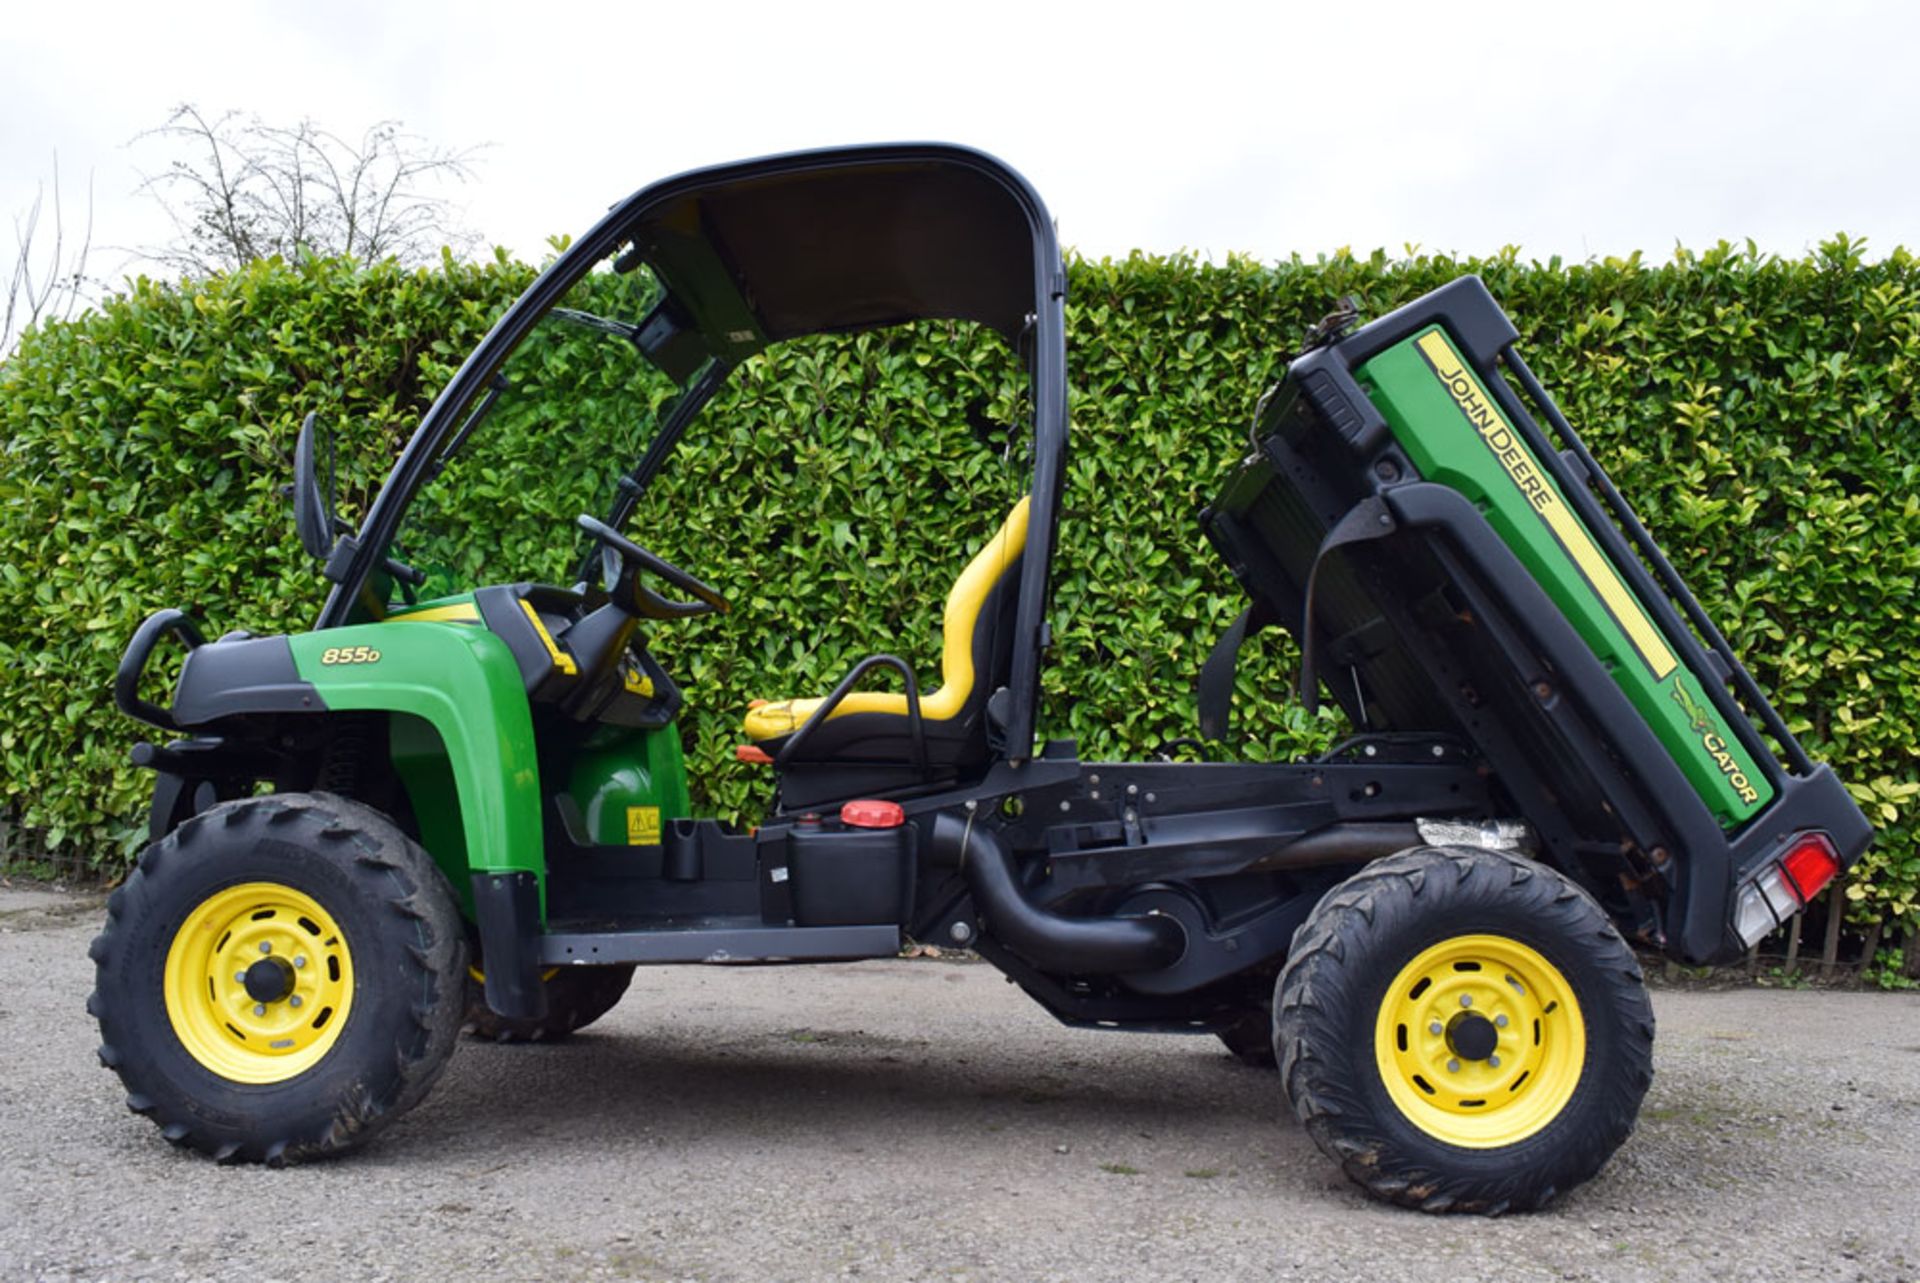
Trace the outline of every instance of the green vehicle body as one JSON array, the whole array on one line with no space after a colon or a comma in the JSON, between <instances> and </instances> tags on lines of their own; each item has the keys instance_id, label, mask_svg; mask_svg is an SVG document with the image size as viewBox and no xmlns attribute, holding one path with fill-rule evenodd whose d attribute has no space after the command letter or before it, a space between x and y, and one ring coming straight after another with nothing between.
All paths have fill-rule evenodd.
<instances>
[{"instance_id":1,"label":"green vehicle body","mask_svg":"<svg viewBox=\"0 0 1920 1283\"><path fill-rule=\"evenodd\" d=\"M1600 659L1724 829L1735 828L1762 810L1775 794L1704 691L1702 676L1690 670L1573 509L1441 327L1435 325L1375 356L1357 371L1357 379L1423 476L1452 487L1474 502Z\"/></svg>"},{"instance_id":2,"label":"green vehicle body","mask_svg":"<svg viewBox=\"0 0 1920 1283\"><path fill-rule=\"evenodd\" d=\"M148 853L114 898L93 949L102 1059L167 1138L222 1159L272 1163L350 1148L421 1099L464 1029L498 1042L566 1037L612 1009L638 965L815 963L894 958L908 939L968 948L1073 1027L1213 1035L1248 1063L1283 1066L1286 1096L1318 1145L1375 1196L1438 1211L1533 1207L1590 1177L1627 1136L1651 1075L1652 1012L1628 940L1690 964L1732 961L1798 912L1866 849L1872 830L1833 772L1810 758L1515 349L1520 334L1477 278L1462 277L1361 326L1349 301L1319 324L1263 397L1200 526L1247 598L1195 675L1197 730L1138 761L1082 761L1076 743L1041 733L1053 564L1069 483L1065 265L1044 203L993 157L933 143L780 155L676 176L638 191L557 256L452 375L351 531L335 510L334 441L309 414L293 447L293 527L331 587L309 633L205 637L183 608L158 609L135 630L113 680L116 706L172 738L132 752L155 776ZM764 768L765 807L746 823L692 816L679 717L690 701L652 646L662 630L735 608L721 590L635 540L678 523L712 556L729 554L695 510L748 486L787 486L805 508L808 454L752 462L722 483L652 489L687 432L714 452L759 424L750 404L695 422L734 371L782 342L920 322L982 350L977 387L1020 386L964 408L978 442L1030 440L1031 484L953 578L941 611L939 680L894 653L858 658L829 690L749 704L736 757ZM1325 689L1354 733L1309 761L1226 756L1241 646L1276 627L1292 636L1307 713ZM805 581L745 597L746 628L800 639L790 619L844 605ZM773 554L810 537L808 523L726 522L740 554ZM825 420L868 414L866 379L803 389ZM185 647L168 707L140 695L147 660L169 638ZM771 363L748 376L808 381L805 369Z\"/></svg>"}]
</instances>

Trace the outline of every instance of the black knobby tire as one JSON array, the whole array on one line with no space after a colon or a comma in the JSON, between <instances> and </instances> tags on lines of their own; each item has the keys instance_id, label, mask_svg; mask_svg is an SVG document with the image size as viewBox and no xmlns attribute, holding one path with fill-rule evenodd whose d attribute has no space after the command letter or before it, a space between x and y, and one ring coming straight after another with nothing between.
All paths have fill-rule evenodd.
<instances>
[{"instance_id":1,"label":"black knobby tire","mask_svg":"<svg viewBox=\"0 0 1920 1283\"><path fill-rule=\"evenodd\" d=\"M451 890L428 854L377 811L345 798L317 793L276 795L225 802L191 818L145 851L131 877L109 900L106 926L91 946L97 984L87 1006L101 1028L100 1061L121 1077L130 1109L151 1118L167 1139L225 1160L277 1164L356 1148L424 1097L450 1057L460 1026L466 947L461 916ZM288 1078L247 1081L215 1052L190 1050L170 960L177 946L191 956L191 931L212 920L209 906L246 902L253 886L275 889L269 899L310 901L332 930L332 949L349 964L334 992L351 994L317 1060ZM230 1024L240 1056L258 1055L242 1030ZM210 979L206 1012L224 1013Z\"/></svg>"},{"instance_id":2,"label":"black knobby tire","mask_svg":"<svg viewBox=\"0 0 1920 1283\"><path fill-rule=\"evenodd\" d=\"M464 1030L475 1037L502 1043L559 1041L596 1021L615 1007L630 985L635 968L631 965L569 966L555 969L543 982L547 1000L547 1015L536 1019L502 1017L486 1004L482 981L470 971L466 985Z\"/></svg>"},{"instance_id":3,"label":"black knobby tire","mask_svg":"<svg viewBox=\"0 0 1920 1283\"><path fill-rule=\"evenodd\" d=\"M1274 1030L1270 1008L1263 1006L1251 1010L1236 1022L1219 1031L1217 1036L1230 1053L1243 1063L1256 1068L1273 1069L1277 1063L1273 1034Z\"/></svg>"},{"instance_id":4,"label":"black knobby tire","mask_svg":"<svg viewBox=\"0 0 1920 1283\"><path fill-rule=\"evenodd\" d=\"M1537 1209L1594 1175L1630 1134L1652 1075L1653 1014L1638 961L1598 904L1555 869L1515 856L1477 849L1427 847L1379 860L1330 891L1298 933L1275 991L1275 1015L1285 1096L1317 1145L1375 1198L1434 1212L1498 1212ZM1486 939L1510 941L1548 963L1549 985L1534 987L1536 1003L1561 979L1570 993L1571 1013L1546 1005L1548 1028L1577 1016L1582 1041L1551 1033L1522 1037L1504 1072L1511 1076L1525 1057L1571 1056L1556 1073L1544 1059L1539 1077L1508 1089L1531 1091L1548 1112L1524 1124L1537 1129L1507 1140L1456 1143L1480 1118L1438 1114L1404 1086L1412 1105L1397 1104L1389 1084L1395 1052L1407 1055L1406 1030L1392 1016L1427 997L1425 984L1394 987L1429 959ZM1462 1106L1524 1109L1528 1096L1468 1100L1446 1096L1447 1074L1460 1072L1457 1056L1415 1084L1432 1097ZM1475 1042L1466 1070L1497 1078L1501 1061ZM1478 964L1454 963L1438 984L1477 983ZM1487 969L1496 990L1502 980L1497 963ZM1416 1024L1415 1039L1442 1026Z\"/></svg>"}]
</instances>

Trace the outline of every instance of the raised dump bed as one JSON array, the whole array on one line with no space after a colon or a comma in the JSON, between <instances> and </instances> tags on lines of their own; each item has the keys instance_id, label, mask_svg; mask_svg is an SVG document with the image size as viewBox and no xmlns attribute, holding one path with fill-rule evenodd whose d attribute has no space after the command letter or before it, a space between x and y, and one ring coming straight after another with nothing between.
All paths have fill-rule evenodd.
<instances>
[{"instance_id":1,"label":"raised dump bed","mask_svg":"<svg viewBox=\"0 0 1920 1283\"><path fill-rule=\"evenodd\" d=\"M1829 769L1811 762L1678 574L1515 350L1517 332L1476 277L1466 277L1299 358L1258 414L1250 450L1202 521L1251 598L1249 628L1275 623L1299 638L1305 657L1301 695L1312 702L1321 684L1357 727L1370 732L1452 732L1472 741L1507 801L1535 828L1550 859L1578 877L1646 940L1694 963L1727 959L1801 907L1776 870L1785 858L1851 864L1870 839L1865 820Z\"/></svg>"}]
</instances>

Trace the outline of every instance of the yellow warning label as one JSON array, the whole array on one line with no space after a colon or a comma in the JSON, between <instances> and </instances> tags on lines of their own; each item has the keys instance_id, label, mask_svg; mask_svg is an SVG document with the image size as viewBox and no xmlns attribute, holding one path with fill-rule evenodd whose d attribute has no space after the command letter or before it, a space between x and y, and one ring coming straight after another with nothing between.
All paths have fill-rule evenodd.
<instances>
[{"instance_id":1,"label":"yellow warning label","mask_svg":"<svg viewBox=\"0 0 1920 1283\"><path fill-rule=\"evenodd\" d=\"M658 806L632 806L627 808L627 839L629 845L658 845L661 841L661 812Z\"/></svg>"},{"instance_id":2,"label":"yellow warning label","mask_svg":"<svg viewBox=\"0 0 1920 1283\"><path fill-rule=\"evenodd\" d=\"M1579 569L1658 681L1668 676L1678 664L1665 641L1589 534L1544 475L1523 442L1508 424L1473 374L1437 329L1418 338L1417 346L1466 418L1526 500Z\"/></svg>"}]
</instances>

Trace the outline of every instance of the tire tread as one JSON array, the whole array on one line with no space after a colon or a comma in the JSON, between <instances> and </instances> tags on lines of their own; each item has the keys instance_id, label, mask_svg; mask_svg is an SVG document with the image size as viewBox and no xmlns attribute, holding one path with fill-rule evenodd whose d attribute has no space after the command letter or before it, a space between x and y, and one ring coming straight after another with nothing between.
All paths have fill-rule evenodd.
<instances>
[{"instance_id":1,"label":"tire tread","mask_svg":"<svg viewBox=\"0 0 1920 1283\"><path fill-rule=\"evenodd\" d=\"M365 1143L422 1098L438 1078L457 1041L462 1011L459 988L465 969L465 931L451 891L431 857L386 817L361 803L329 793L269 795L226 802L190 818L144 851L131 875L109 902L106 922L88 949L97 971L88 1009L101 1027L100 1060L127 1086L129 1108L154 1120L167 1140L199 1150L222 1162L258 1162L273 1166L350 1150ZM137 984L119 974L121 942L133 921L164 908L170 870L187 868L205 842L245 842L248 828L271 833L275 842L305 846L318 859L328 861L412 927L415 936L398 951L412 971L398 982L418 988L407 1021L391 1031L394 1070L377 1098L362 1084L321 1123L307 1127L268 1117L239 1137L204 1120L184 1093L152 1067L150 1056L123 1054L139 1042L121 1037L116 1027L128 1022ZM350 845L353 857L339 860L329 852Z\"/></svg>"},{"instance_id":2,"label":"tire tread","mask_svg":"<svg viewBox=\"0 0 1920 1283\"><path fill-rule=\"evenodd\" d=\"M1284 1096L1316 1145L1341 1165L1347 1176L1377 1199L1431 1212L1495 1214L1546 1207L1561 1193L1596 1173L1631 1132L1641 1099L1651 1079L1654 1025L1640 967L1631 950L1589 896L1556 870L1499 853L1469 848L1421 847L1377 860L1327 894L1297 934L1276 988L1275 1008ZM1360 1083L1372 1065L1343 1065L1316 1050L1341 1048L1348 1037L1355 1005L1368 1001L1355 990L1354 958L1373 934L1417 913L1439 893L1444 899L1483 877L1494 891L1540 916L1543 929L1569 941L1584 941L1596 975L1608 981L1600 1000L1613 1008L1606 1016L1620 1035L1613 1065L1582 1091L1601 1094L1593 1126L1576 1134L1552 1160L1501 1177L1465 1176L1397 1147L1394 1136L1380 1125Z\"/></svg>"}]
</instances>

